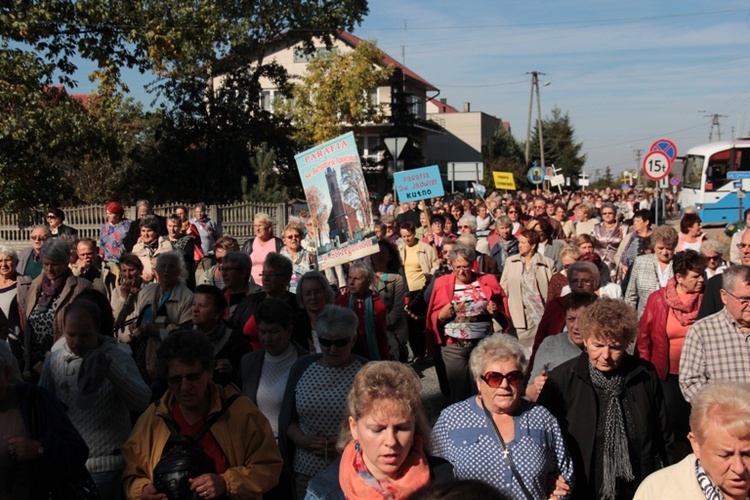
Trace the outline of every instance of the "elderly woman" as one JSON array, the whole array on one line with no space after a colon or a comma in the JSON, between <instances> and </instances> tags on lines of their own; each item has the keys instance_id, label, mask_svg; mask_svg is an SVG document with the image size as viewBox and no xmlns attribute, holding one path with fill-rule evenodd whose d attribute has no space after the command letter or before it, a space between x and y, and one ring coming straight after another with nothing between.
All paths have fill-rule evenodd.
<instances>
[{"instance_id":1,"label":"elderly woman","mask_svg":"<svg viewBox=\"0 0 750 500\"><path fill-rule=\"evenodd\" d=\"M518 254L518 240L512 233L512 221L506 216L502 216L496 220L495 227L498 237L497 241L490 250L490 255L495 261L497 265L497 271L501 276L505 265L509 257Z\"/></svg>"},{"instance_id":2,"label":"elderly woman","mask_svg":"<svg viewBox=\"0 0 750 500\"><path fill-rule=\"evenodd\" d=\"M63 235L71 236L74 240L78 235L78 230L64 224L65 214L63 210L55 207L52 207L47 210L47 224L50 230L50 234L53 239Z\"/></svg>"},{"instance_id":3,"label":"elderly woman","mask_svg":"<svg viewBox=\"0 0 750 500\"><path fill-rule=\"evenodd\" d=\"M547 303L562 295L561 294L562 289L568 286L568 281L567 270L581 255L580 251L576 246L568 245L561 250L560 255L560 261L562 265L561 272L555 273L550 279L548 287Z\"/></svg>"},{"instance_id":4,"label":"elderly woman","mask_svg":"<svg viewBox=\"0 0 750 500\"><path fill-rule=\"evenodd\" d=\"M621 273L624 276L633 264L636 258L646 253L646 248L650 246L650 240L652 233L650 218L650 212L645 210L640 210L635 212L631 226L632 230L621 244L621 250L617 250L621 255L620 259Z\"/></svg>"},{"instance_id":5,"label":"elderly woman","mask_svg":"<svg viewBox=\"0 0 750 500\"><path fill-rule=\"evenodd\" d=\"M593 239L594 246L594 250L603 261L612 274L609 280L614 281L616 270L617 272L616 259L616 254L620 244L625 235L625 227L616 219L616 209L613 203L607 202L602 205L601 212L602 221L596 224L591 235Z\"/></svg>"},{"instance_id":6,"label":"elderly woman","mask_svg":"<svg viewBox=\"0 0 750 500\"><path fill-rule=\"evenodd\" d=\"M213 285L221 289L225 287L221 271L221 262L226 253L231 251L240 252L240 247L238 241L234 238L226 236L221 236L215 243L213 247L214 254L201 260L196 267L196 283L199 284ZM255 284L251 279L250 284Z\"/></svg>"},{"instance_id":7,"label":"elderly woman","mask_svg":"<svg viewBox=\"0 0 750 500\"><path fill-rule=\"evenodd\" d=\"M625 302L632 306L637 308L639 319L642 315L649 295L657 289L665 287L669 279L673 277L672 265L671 263L678 240L677 232L671 226L659 226L653 232L651 239L655 253L640 256L635 261L631 269L627 287L624 297Z\"/></svg>"},{"instance_id":8,"label":"elderly woman","mask_svg":"<svg viewBox=\"0 0 750 500\"><path fill-rule=\"evenodd\" d=\"M281 239L273 235L273 222L270 216L265 213L258 213L254 216L253 223L253 227L255 235L247 240L242 247L242 251L250 255L252 266L252 270L251 274L255 283L261 283L261 276L266 257L271 253L277 253L281 250L283 243Z\"/></svg>"},{"instance_id":9,"label":"elderly woman","mask_svg":"<svg viewBox=\"0 0 750 500\"><path fill-rule=\"evenodd\" d=\"M335 294L325 275L317 271L310 271L301 277L298 283L298 293L296 295L297 305L304 310L309 326L309 332L305 331L306 337L303 342L298 343L300 346L307 349L311 352L318 353L322 352L317 333L317 318L325 306L333 303Z\"/></svg>"},{"instance_id":10,"label":"elderly woman","mask_svg":"<svg viewBox=\"0 0 750 500\"><path fill-rule=\"evenodd\" d=\"M750 494L750 464L747 459L750 452L750 384L731 382L715 382L704 387L692 401L689 438L694 452L678 463L654 473L646 478L636 492L634 500L660 500L666 498L688 499L692 498L745 500Z\"/></svg>"},{"instance_id":11,"label":"elderly woman","mask_svg":"<svg viewBox=\"0 0 750 500\"><path fill-rule=\"evenodd\" d=\"M665 402L657 374L651 364L627 354L626 348L638 334L637 318L634 309L618 299L600 298L585 309L578 320L578 328L586 350L580 356L562 364L550 373L537 402L547 408L557 419L565 434L567 446L572 452L576 474L576 484L572 498L631 499L641 481L663 464L668 463L667 447L673 438L667 424Z\"/></svg>"},{"instance_id":12,"label":"elderly woman","mask_svg":"<svg viewBox=\"0 0 750 500\"><path fill-rule=\"evenodd\" d=\"M429 282L438 267L437 253L433 247L426 243L419 241L416 237L416 230L414 224L406 222L400 226L400 233L403 244L399 246L399 254L402 262L408 290L407 301L415 300L419 294ZM410 316L406 319L409 333L409 342L415 358L421 358L425 355L426 347L423 331L423 324Z\"/></svg>"},{"instance_id":13,"label":"elderly woman","mask_svg":"<svg viewBox=\"0 0 750 500\"><path fill-rule=\"evenodd\" d=\"M378 209L381 217L387 215L395 215L395 210L396 208L393 201L393 195L389 193L384 196L383 201L379 206Z\"/></svg>"},{"instance_id":14,"label":"elderly woman","mask_svg":"<svg viewBox=\"0 0 750 500\"><path fill-rule=\"evenodd\" d=\"M303 498L310 479L328 467L337 455L336 448L337 438L345 412L346 396L358 371L367 361L351 353L357 338L357 316L352 310L328 304L318 316L316 329L322 350L321 354L313 354L298 359L291 368L279 417L279 445L285 463L293 475L297 498Z\"/></svg>"},{"instance_id":15,"label":"elderly woman","mask_svg":"<svg viewBox=\"0 0 750 500\"><path fill-rule=\"evenodd\" d=\"M690 406L684 399L679 387L679 363L683 343L688 330L697 319L702 298L705 278L706 258L693 250L686 250L675 254L672 262L674 277L669 280L666 287L658 289L649 296L644 312L640 320L637 346L640 357L654 365L661 381L667 409L667 415L670 427L675 430L677 441L685 446L683 450L676 450L681 460L688 452L687 439Z\"/></svg>"},{"instance_id":16,"label":"elderly woman","mask_svg":"<svg viewBox=\"0 0 750 500\"><path fill-rule=\"evenodd\" d=\"M174 250L157 256L155 270L159 282L146 285L139 293L137 299L139 310L137 328L131 333L131 347L141 374L149 385L157 373L156 351L161 343L170 333L191 320L191 311L193 300L193 293L186 287L187 271L182 255Z\"/></svg>"},{"instance_id":17,"label":"elderly woman","mask_svg":"<svg viewBox=\"0 0 750 500\"><path fill-rule=\"evenodd\" d=\"M23 334L24 360L22 369L26 380L37 380L44 360L53 345L63 334L63 310L70 303L84 290L91 287L91 283L84 279L75 277L69 267L71 251L69 244L60 238L46 240L40 251L43 268L42 274L33 280L26 294L19 296L19 303L25 321Z\"/></svg>"},{"instance_id":18,"label":"elderly woman","mask_svg":"<svg viewBox=\"0 0 750 500\"><path fill-rule=\"evenodd\" d=\"M17 499L58 498L77 498L80 493L71 487L73 477L80 477L77 473L84 470L89 451L84 441L67 416L65 407L44 388L22 382L14 377L14 358L7 343L0 341L0 430L4 438L0 441L0 455L3 459L0 475L3 498Z\"/></svg>"},{"instance_id":19,"label":"elderly woman","mask_svg":"<svg viewBox=\"0 0 750 500\"><path fill-rule=\"evenodd\" d=\"M155 280L153 263L155 258L161 254L172 251L172 246L168 239L159 235L160 221L155 215L147 215L139 221L140 231L140 240L133 246L132 253L140 258L143 265L143 270L142 277L145 282L149 283Z\"/></svg>"},{"instance_id":20,"label":"elderly woman","mask_svg":"<svg viewBox=\"0 0 750 500\"><path fill-rule=\"evenodd\" d=\"M697 214L690 212L686 212L683 216L680 222L680 230L679 241L675 250L677 252L689 249L700 251L700 246L706 238L706 235L702 233L701 226L701 219Z\"/></svg>"},{"instance_id":21,"label":"elderly woman","mask_svg":"<svg viewBox=\"0 0 750 500\"><path fill-rule=\"evenodd\" d=\"M573 209L576 220L575 225L575 235L579 236L583 234L591 235L595 226L598 222L597 220L592 218L593 207L587 203L582 203Z\"/></svg>"},{"instance_id":22,"label":"elderly woman","mask_svg":"<svg viewBox=\"0 0 750 500\"><path fill-rule=\"evenodd\" d=\"M121 255L120 262L120 272L121 278L120 285L111 293L110 304L114 318L114 334L121 343L130 343L132 339L131 335L136 326L139 311L138 296L144 285L142 278L143 264L137 256L129 253Z\"/></svg>"},{"instance_id":23,"label":"elderly woman","mask_svg":"<svg viewBox=\"0 0 750 500\"><path fill-rule=\"evenodd\" d=\"M353 310L358 316L357 340L353 349L354 353L368 360L385 360L390 359L390 350L388 345L387 328L387 315L386 306L373 291L375 283L375 274L371 268L361 262L356 262L349 268L348 291L343 295L335 300L335 304Z\"/></svg>"},{"instance_id":24,"label":"elderly woman","mask_svg":"<svg viewBox=\"0 0 750 500\"><path fill-rule=\"evenodd\" d=\"M111 202L106 205L106 221L102 226L100 236L99 247L103 254L105 261L118 263L120 256L126 252L124 240L130 228L132 221L124 217L124 208L119 202Z\"/></svg>"},{"instance_id":25,"label":"elderly woman","mask_svg":"<svg viewBox=\"0 0 750 500\"><path fill-rule=\"evenodd\" d=\"M298 282L302 275L314 268L313 255L303 248L301 244L305 234L304 227L299 219L290 221L284 229L283 234L283 238L284 246L279 253L289 258L293 264L293 274L289 286L290 293L296 293Z\"/></svg>"},{"instance_id":26,"label":"elderly woman","mask_svg":"<svg viewBox=\"0 0 750 500\"><path fill-rule=\"evenodd\" d=\"M209 218L207 214L207 209L205 203L197 203L194 207L194 217L188 221L195 226L198 232L201 248L204 256L211 255L215 241L221 236L221 231L217 223Z\"/></svg>"},{"instance_id":27,"label":"elderly woman","mask_svg":"<svg viewBox=\"0 0 750 500\"><path fill-rule=\"evenodd\" d=\"M339 435L338 446L343 454L324 471L311 480L308 487L306 499L315 500L386 498L407 498L418 489L431 483L443 483L453 479L453 467L446 461L428 456L426 452L430 430L421 400L421 381L411 368L394 361L383 361L366 364L356 376L348 398L344 424Z\"/></svg>"},{"instance_id":28,"label":"elderly woman","mask_svg":"<svg viewBox=\"0 0 750 500\"><path fill-rule=\"evenodd\" d=\"M507 216L512 224L511 229L511 233L514 237L518 237L524 228L522 217L523 214L521 206L519 202L515 200L507 202L506 211Z\"/></svg>"},{"instance_id":29,"label":"elderly woman","mask_svg":"<svg viewBox=\"0 0 750 500\"><path fill-rule=\"evenodd\" d=\"M438 346L445 367L451 402L461 401L472 394L474 388L469 370L469 358L472 351L481 340L493 332L493 319L498 321L503 328L509 326L504 306L505 296L494 275L477 275L472 269L477 256L473 248L458 243L451 251L449 258L453 272L437 279L429 299L426 328L429 343L432 351Z\"/></svg>"},{"instance_id":30,"label":"elderly woman","mask_svg":"<svg viewBox=\"0 0 750 500\"><path fill-rule=\"evenodd\" d=\"M551 259L543 256L537 252L539 237L533 230L526 229L518 236L519 246L519 254L511 257L507 261L500 282L503 290L508 299L508 307L513 328L517 337L523 346L528 349L532 347L538 326L544 312L549 282L553 272L554 264Z\"/></svg>"},{"instance_id":31,"label":"elderly woman","mask_svg":"<svg viewBox=\"0 0 750 500\"><path fill-rule=\"evenodd\" d=\"M573 464L564 442L562 433L554 417L543 407L531 404L523 398L524 373L526 369L525 349L512 337L500 334L483 339L471 354L471 371L479 394L444 409L433 429L433 453L453 464L457 479L477 479L492 485L513 498L539 499L553 497L564 498L573 484ZM547 484L561 476L561 480L552 491Z\"/></svg>"},{"instance_id":32,"label":"elderly woman","mask_svg":"<svg viewBox=\"0 0 750 500\"><path fill-rule=\"evenodd\" d=\"M146 410L138 420L129 439L122 448L122 456L125 462L123 481L127 498L159 499L172 498L198 498L212 499L227 498L260 499L263 493L277 484L282 462L268 421L247 398L233 396L237 391L232 387L223 388L213 383L214 349L207 337L202 333L194 331L178 331L169 335L157 352L160 377L168 381L169 390ZM201 471L168 468L163 475L159 473L170 465L162 460L176 455L171 453L172 432L194 437L206 424L211 432L196 440L197 445L211 464ZM218 418L210 418L218 413Z\"/></svg>"},{"instance_id":33,"label":"elderly woman","mask_svg":"<svg viewBox=\"0 0 750 500\"><path fill-rule=\"evenodd\" d=\"M700 245L700 252L707 260L707 265L705 274L706 280L723 273L728 267L728 263L723 258L725 247L717 239L707 239Z\"/></svg>"},{"instance_id":34,"label":"elderly woman","mask_svg":"<svg viewBox=\"0 0 750 500\"><path fill-rule=\"evenodd\" d=\"M17 298L17 286L18 274L16 270L18 263L18 256L15 250L4 245L0 245L0 310L7 321L7 330L0 331L0 339L6 339L15 344L15 348L21 348L18 344L18 336L20 332L21 321Z\"/></svg>"}]
</instances>

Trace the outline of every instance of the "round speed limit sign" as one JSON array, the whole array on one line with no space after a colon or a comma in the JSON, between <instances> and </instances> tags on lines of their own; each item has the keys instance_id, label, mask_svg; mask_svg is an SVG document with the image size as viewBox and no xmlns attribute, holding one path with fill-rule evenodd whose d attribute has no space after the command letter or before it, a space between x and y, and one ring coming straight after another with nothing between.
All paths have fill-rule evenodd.
<instances>
[{"instance_id":1,"label":"round speed limit sign","mask_svg":"<svg viewBox=\"0 0 750 500\"><path fill-rule=\"evenodd\" d=\"M654 181L658 181L668 176L671 169L671 163L669 157L664 153L660 151L655 151L650 153L644 158L643 165L643 171L646 177Z\"/></svg>"}]
</instances>

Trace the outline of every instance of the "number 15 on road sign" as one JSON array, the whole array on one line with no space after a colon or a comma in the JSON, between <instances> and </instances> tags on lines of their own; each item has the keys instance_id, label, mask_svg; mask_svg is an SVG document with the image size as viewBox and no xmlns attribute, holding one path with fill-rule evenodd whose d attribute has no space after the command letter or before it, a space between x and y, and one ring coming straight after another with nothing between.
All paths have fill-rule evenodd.
<instances>
[{"instance_id":1,"label":"number 15 on road sign","mask_svg":"<svg viewBox=\"0 0 750 500\"><path fill-rule=\"evenodd\" d=\"M669 157L664 153L660 151L655 151L650 153L644 158L643 165L643 171L646 177L654 181L658 181L667 177L671 169L671 163Z\"/></svg>"}]
</instances>

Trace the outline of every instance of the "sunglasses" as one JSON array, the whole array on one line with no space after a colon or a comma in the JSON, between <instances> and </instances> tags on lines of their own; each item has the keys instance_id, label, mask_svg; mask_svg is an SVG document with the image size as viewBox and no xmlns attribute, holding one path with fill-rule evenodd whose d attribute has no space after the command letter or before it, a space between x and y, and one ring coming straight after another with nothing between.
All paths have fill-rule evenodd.
<instances>
[{"instance_id":1,"label":"sunglasses","mask_svg":"<svg viewBox=\"0 0 750 500\"><path fill-rule=\"evenodd\" d=\"M333 340L319 337L319 342L321 346L329 348L335 346L338 348L342 348L346 346L350 343L350 339L341 339Z\"/></svg>"},{"instance_id":2,"label":"sunglasses","mask_svg":"<svg viewBox=\"0 0 750 500\"><path fill-rule=\"evenodd\" d=\"M506 374L492 371L486 373L480 377L489 387L494 388L500 387L503 381L507 379L508 383L513 386L518 385L523 381L524 377L523 372L519 370L515 370Z\"/></svg>"}]
</instances>

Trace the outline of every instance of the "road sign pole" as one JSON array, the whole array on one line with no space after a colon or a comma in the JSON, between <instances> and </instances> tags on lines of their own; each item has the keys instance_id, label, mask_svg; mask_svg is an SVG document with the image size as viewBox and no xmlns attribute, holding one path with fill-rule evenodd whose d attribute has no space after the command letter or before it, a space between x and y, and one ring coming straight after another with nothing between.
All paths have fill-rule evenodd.
<instances>
[{"instance_id":1,"label":"road sign pole","mask_svg":"<svg viewBox=\"0 0 750 500\"><path fill-rule=\"evenodd\" d=\"M660 201L659 192L659 185L657 181L656 185L655 190L656 188L656 194L654 202L655 204L655 222L658 227L659 223L659 205Z\"/></svg>"}]
</instances>

